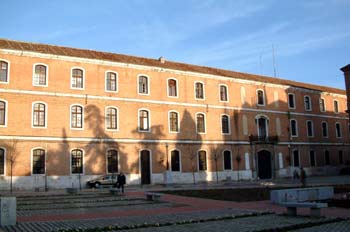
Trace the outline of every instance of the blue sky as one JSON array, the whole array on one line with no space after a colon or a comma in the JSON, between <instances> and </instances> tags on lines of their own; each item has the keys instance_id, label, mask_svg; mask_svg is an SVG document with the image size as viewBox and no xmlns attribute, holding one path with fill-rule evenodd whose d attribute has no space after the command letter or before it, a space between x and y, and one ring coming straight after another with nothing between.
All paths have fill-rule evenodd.
<instances>
[{"instance_id":1,"label":"blue sky","mask_svg":"<svg viewBox=\"0 0 350 232\"><path fill-rule=\"evenodd\" d=\"M0 37L10 39L59 45L105 51L154 58L162 56L170 60L270 76L274 76L272 52L274 46L277 76L282 78L340 88L344 88L343 76L339 68L350 63L350 0L299 0L291 1L269 0L127 0L72 1L68 0L30 0L1 0L1 29Z\"/></svg>"}]
</instances>

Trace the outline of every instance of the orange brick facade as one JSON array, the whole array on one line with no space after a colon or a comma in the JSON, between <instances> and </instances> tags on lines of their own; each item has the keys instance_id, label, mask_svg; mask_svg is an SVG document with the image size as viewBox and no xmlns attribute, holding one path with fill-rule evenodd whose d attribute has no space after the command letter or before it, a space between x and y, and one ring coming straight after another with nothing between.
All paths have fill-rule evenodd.
<instances>
[{"instance_id":1,"label":"orange brick facade","mask_svg":"<svg viewBox=\"0 0 350 232\"><path fill-rule=\"evenodd\" d=\"M12 165L15 187L20 188L44 187L57 188L83 184L89 179L107 172L108 167L107 150L114 149L117 153L117 170L126 173L128 183L134 184L163 183L189 183L194 181L215 181L217 172L219 180L269 178L292 176L293 170L303 166L309 175L335 174L342 165L350 162L348 119L345 91L337 90L333 92L293 85L271 83L262 77L258 80L251 80L147 65L135 64L38 52L0 47L0 62L7 62L7 80L0 82L0 101L6 103L5 116L5 123L0 126L0 147L4 152L4 170L1 188L7 188ZM34 103L41 103L45 105L45 127L33 127ZM44 171L39 174L33 173L33 150L38 148L44 151ZM46 86L33 86L33 78L36 64L46 65ZM78 129L71 128L72 120L72 109L73 105L82 106L83 127ZM82 170L80 174L72 173L72 152L75 148L82 151ZM117 111L117 128L112 130L107 129L106 123L107 107L114 107ZM83 89L72 89L72 67L83 70ZM106 91L106 72L113 72L117 74L117 91ZM140 110L147 110L149 131L140 131ZM169 111L178 114L178 132L170 132ZM141 74L148 78L148 94L139 94L139 78ZM195 82L203 83L204 99L195 99ZM172 150L178 150L179 170L172 171ZM197 133L198 114L204 115L205 133ZM168 96L169 78L176 81L176 97ZM229 119L228 133L222 133L222 115L227 115ZM199 170L199 150L205 152L205 170ZM220 101L220 85L227 87L227 101ZM290 120L296 120L296 136L292 136ZM311 110L305 110L305 96L310 96ZM289 107L289 94L294 94L295 109ZM147 151L149 155L149 164L143 162L142 151ZM307 136L307 120L312 122L312 135ZM258 89L263 93L263 104L258 105ZM325 113L320 110L320 98L325 100ZM266 135L261 136L260 123L264 123ZM323 134L322 123L327 123L327 137ZM338 101L338 112L334 112L334 101ZM224 160L224 151L231 155ZM310 150L315 151L311 159ZM10 156L16 157L11 163Z\"/></svg>"}]
</instances>

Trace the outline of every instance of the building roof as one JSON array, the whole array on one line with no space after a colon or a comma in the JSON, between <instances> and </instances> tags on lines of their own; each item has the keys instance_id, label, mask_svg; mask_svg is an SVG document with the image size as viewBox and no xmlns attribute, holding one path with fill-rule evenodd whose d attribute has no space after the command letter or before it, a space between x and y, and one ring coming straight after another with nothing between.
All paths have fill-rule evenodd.
<instances>
[{"instance_id":1,"label":"building roof","mask_svg":"<svg viewBox=\"0 0 350 232\"><path fill-rule=\"evenodd\" d=\"M0 39L0 49L6 49L15 50L36 52L45 54L49 54L83 58L94 59L123 63L140 65L163 68L207 74L229 77L266 83L278 84L302 88L340 94L346 94L345 90L299 82L277 78L232 71L228 70L196 65L170 61L161 62L159 59L154 59L120 54L105 52L83 49L71 48L67 47L43 44L24 42L4 39Z\"/></svg>"}]
</instances>

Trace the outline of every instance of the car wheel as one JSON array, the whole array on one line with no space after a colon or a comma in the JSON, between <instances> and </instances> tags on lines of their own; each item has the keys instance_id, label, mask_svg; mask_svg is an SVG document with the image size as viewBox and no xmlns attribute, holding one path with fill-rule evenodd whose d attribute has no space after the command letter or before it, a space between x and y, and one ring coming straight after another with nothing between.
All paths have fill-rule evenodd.
<instances>
[{"instance_id":1,"label":"car wheel","mask_svg":"<svg viewBox=\"0 0 350 232\"><path fill-rule=\"evenodd\" d=\"M100 188L101 184L98 182L97 181L94 185L95 188Z\"/></svg>"}]
</instances>

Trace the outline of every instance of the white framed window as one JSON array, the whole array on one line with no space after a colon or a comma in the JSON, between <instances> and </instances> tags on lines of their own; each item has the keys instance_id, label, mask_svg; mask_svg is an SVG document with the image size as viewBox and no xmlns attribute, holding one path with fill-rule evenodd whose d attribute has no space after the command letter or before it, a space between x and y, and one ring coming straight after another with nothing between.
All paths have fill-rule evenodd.
<instances>
[{"instance_id":1,"label":"white framed window","mask_svg":"<svg viewBox=\"0 0 350 232\"><path fill-rule=\"evenodd\" d=\"M45 149L41 148L33 148L31 154L32 152L32 175L44 175L46 172L46 153Z\"/></svg>"},{"instance_id":2,"label":"white framed window","mask_svg":"<svg viewBox=\"0 0 350 232\"><path fill-rule=\"evenodd\" d=\"M333 103L334 107L334 111L335 113L339 113L339 104L337 100L334 100Z\"/></svg>"},{"instance_id":3,"label":"white framed window","mask_svg":"<svg viewBox=\"0 0 350 232\"><path fill-rule=\"evenodd\" d=\"M70 151L71 158L70 160L71 174L84 174L84 151L81 149L74 149Z\"/></svg>"},{"instance_id":4,"label":"white framed window","mask_svg":"<svg viewBox=\"0 0 350 232\"><path fill-rule=\"evenodd\" d=\"M255 121L257 128L257 132L258 136L262 138L266 138L268 136L269 132L269 118L265 115L258 115L255 117Z\"/></svg>"},{"instance_id":5,"label":"white framed window","mask_svg":"<svg viewBox=\"0 0 350 232\"><path fill-rule=\"evenodd\" d=\"M10 75L10 62L6 60L2 59L0 59L0 84L7 84L9 83Z\"/></svg>"},{"instance_id":6,"label":"white framed window","mask_svg":"<svg viewBox=\"0 0 350 232\"><path fill-rule=\"evenodd\" d=\"M179 113L177 111L173 111L173 110L168 112L168 118L169 132L172 133L178 133L180 132L179 117Z\"/></svg>"},{"instance_id":7,"label":"white framed window","mask_svg":"<svg viewBox=\"0 0 350 232\"><path fill-rule=\"evenodd\" d=\"M2 99L0 99L0 127L7 127L7 118L8 106L8 102L6 100Z\"/></svg>"},{"instance_id":8,"label":"white framed window","mask_svg":"<svg viewBox=\"0 0 350 232\"><path fill-rule=\"evenodd\" d=\"M310 111L312 110L312 106L311 97L309 96L304 96L304 106L306 111Z\"/></svg>"},{"instance_id":9,"label":"white framed window","mask_svg":"<svg viewBox=\"0 0 350 232\"><path fill-rule=\"evenodd\" d=\"M113 174L114 173L118 173L119 171L119 155L117 150L113 148L111 148L106 151L106 157L107 173Z\"/></svg>"},{"instance_id":10,"label":"white framed window","mask_svg":"<svg viewBox=\"0 0 350 232\"><path fill-rule=\"evenodd\" d=\"M337 122L336 124L335 122L335 126L336 138L341 138L342 137L341 124Z\"/></svg>"},{"instance_id":11,"label":"white framed window","mask_svg":"<svg viewBox=\"0 0 350 232\"><path fill-rule=\"evenodd\" d=\"M119 129L119 111L117 107L111 106L109 106L105 108L105 129L109 131L118 131Z\"/></svg>"},{"instance_id":12,"label":"white framed window","mask_svg":"<svg viewBox=\"0 0 350 232\"><path fill-rule=\"evenodd\" d=\"M328 137L328 123L324 121L321 123L322 131L322 136L326 138Z\"/></svg>"},{"instance_id":13,"label":"white framed window","mask_svg":"<svg viewBox=\"0 0 350 232\"><path fill-rule=\"evenodd\" d=\"M326 108L325 99L324 98L320 98L319 100L320 108L320 112L326 112Z\"/></svg>"},{"instance_id":14,"label":"white framed window","mask_svg":"<svg viewBox=\"0 0 350 232\"><path fill-rule=\"evenodd\" d=\"M206 121L205 114L203 113L196 113L196 133L199 134L205 134L206 132Z\"/></svg>"},{"instance_id":15,"label":"white framed window","mask_svg":"<svg viewBox=\"0 0 350 232\"><path fill-rule=\"evenodd\" d=\"M139 109L138 114L138 131L141 132L149 132L151 131L150 122L150 111L148 109L142 108L143 109Z\"/></svg>"},{"instance_id":16,"label":"white framed window","mask_svg":"<svg viewBox=\"0 0 350 232\"><path fill-rule=\"evenodd\" d=\"M79 67L72 67L71 70L71 89L78 89L83 90L85 87L84 83L85 81L85 70L83 68Z\"/></svg>"},{"instance_id":17,"label":"white framed window","mask_svg":"<svg viewBox=\"0 0 350 232\"><path fill-rule=\"evenodd\" d=\"M81 130L85 129L84 128L84 110L83 106L78 104L75 104L70 106L70 129Z\"/></svg>"},{"instance_id":18,"label":"white framed window","mask_svg":"<svg viewBox=\"0 0 350 232\"><path fill-rule=\"evenodd\" d=\"M291 137L298 137L298 130L297 121L295 119L291 119L290 122L290 133Z\"/></svg>"},{"instance_id":19,"label":"white framed window","mask_svg":"<svg viewBox=\"0 0 350 232\"><path fill-rule=\"evenodd\" d=\"M204 100L205 98L205 90L204 83L202 82L196 82L194 83L195 99L200 100Z\"/></svg>"},{"instance_id":20,"label":"white framed window","mask_svg":"<svg viewBox=\"0 0 350 232\"><path fill-rule=\"evenodd\" d=\"M175 149L170 151L170 154L171 158L170 156L171 171L174 172L181 172L181 152L179 150Z\"/></svg>"},{"instance_id":21,"label":"white framed window","mask_svg":"<svg viewBox=\"0 0 350 232\"><path fill-rule=\"evenodd\" d=\"M169 78L168 80L167 78L167 93L168 97L176 97L177 99L178 95L178 83L177 79L173 78Z\"/></svg>"},{"instance_id":22,"label":"white framed window","mask_svg":"<svg viewBox=\"0 0 350 232\"><path fill-rule=\"evenodd\" d=\"M150 93L150 79L147 75L143 74L139 74L141 75L138 75L138 94L143 95L149 95Z\"/></svg>"},{"instance_id":23,"label":"white framed window","mask_svg":"<svg viewBox=\"0 0 350 232\"><path fill-rule=\"evenodd\" d=\"M33 102L32 105L32 128L47 128L47 104L44 102Z\"/></svg>"},{"instance_id":24,"label":"white framed window","mask_svg":"<svg viewBox=\"0 0 350 232\"><path fill-rule=\"evenodd\" d=\"M224 114L226 115L221 115L221 133L225 135L229 135L230 133L230 119L229 115Z\"/></svg>"},{"instance_id":25,"label":"white framed window","mask_svg":"<svg viewBox=\"0 0 350 232\"><path fill-rule=\"evenodd\" d=\"M220 84L219 87L219 94L220 94L219 96L220 102L227 102L229 101L228 92L228 86L224 84Z\"/></svg>"},{"instance_id":26,"label":"white framed window","mask_svg":"<svg viewBox=\"0 0 350 232\"><path fill-rule=\"evenodd\" d=\"M48 86L48 70L49 70L47 65L42 63L37 63L33 65L33 86L37 86L46 87Z\"/></svg>"},{"instance_id":27,"label":"white framed window","mask_svg":"<svg viewBox=\"0 0 350 232\"><path fill-rule=\"evenodd\" d=\"M291 93L288 93L288 105L289 109L294 109L296 108L295 101L295 94Z\"/></svg>"},{"instance_id":28,"label":"white framed window","mask_svg":"<svg viewBox=\"0 0 350 232\"><path fill-rule=\"evenodd\" d=\"M0 176L6 176L6 149L4 147L0 147Z\"/></svg>"},{"instance_id":29,"label":"white framed window","mask_svg":"<svg viewBox=\"0 0 350 232\"><path fill-rule=\"evenodd\" d=\"M313 121L309 120L307 120L306 123L307 136L310 137L314 137L314 134Z\"/></svg>"},{"instance_id":30,"label":"white framed window","mask_svg":"<svg viewBox=\"0 0 350 232\"><path fill-rule=\"evenodd\" d=\"M264 91L265 90L259 89L257 90L256 91L257 101L257 105L261 106L265 106L265 95Z\"/></svg>"},{"instance_id":31,"label":"white framed window","mask_svg":"<svg viewBox=\"0 0 350 232\"><path fill-rule=\"evenodd\" d=\"M105 73L105 91L108 92L118 92L118 73L114 71L109 71L108 69Z\"/></svg>"}]
</instances>

